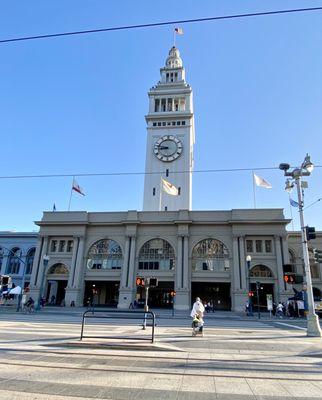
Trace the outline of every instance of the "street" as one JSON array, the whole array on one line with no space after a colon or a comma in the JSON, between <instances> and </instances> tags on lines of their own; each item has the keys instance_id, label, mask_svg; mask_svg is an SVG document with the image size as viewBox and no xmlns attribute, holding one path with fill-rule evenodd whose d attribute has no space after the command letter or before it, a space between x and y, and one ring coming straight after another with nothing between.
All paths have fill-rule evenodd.
<instances>
[{"instance_id":1,"label":"street","mask_svg":"<svg viewBox=\"0 0 322 400\"><path fill-rule=\"evenodd\" d=\"M86 335L101 336L111 336L111 339L85 339L79 342L81 311L68 312L57 309L34 314L20 314L2 311L0 315L0 349L1 353L0 398L13 399L116 399L120 400L131 399L208 399L285 399L316 399L322 397L322 340L306 338L305 321L267 319L247 319L233 313L217 313L205 316L206 324L204 337L191 337L190 318L183 314L172 318L170 313L157 311L156 344L134 339L150 335L150 327L145 331L135 322L127 320L116 321L106 320L91 321L85 328Z\"/></svg>"}]
</instances>

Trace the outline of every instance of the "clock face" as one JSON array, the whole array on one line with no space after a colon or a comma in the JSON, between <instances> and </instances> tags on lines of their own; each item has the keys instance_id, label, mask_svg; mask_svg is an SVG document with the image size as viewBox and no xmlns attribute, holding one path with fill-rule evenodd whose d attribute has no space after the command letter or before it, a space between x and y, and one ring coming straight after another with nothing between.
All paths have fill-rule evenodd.
<instances>
[{"instance_id":1,"label":"clock face","mask_svg":"<svg viewBox=\"0 0 322 400\"><path fill-rule=\"evenodd\" d=\"M165 162L169 162L173 161L178 158L181 154L183 148L182 143L179 139L172 135L165 135L157 140L154 146L154 153L158 159Z\"/></svg>"}]
</instances>

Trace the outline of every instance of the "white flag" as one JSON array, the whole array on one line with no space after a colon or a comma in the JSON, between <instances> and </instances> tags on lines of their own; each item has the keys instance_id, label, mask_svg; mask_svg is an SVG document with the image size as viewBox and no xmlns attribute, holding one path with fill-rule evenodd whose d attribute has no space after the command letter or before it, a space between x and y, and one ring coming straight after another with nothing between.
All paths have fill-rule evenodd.
<instances>
[{"instance_id":1,"label":"white flag","mask_svg":"<svg viewBox=\"0 0 322 400\"><path fill-rule=\"evenodd\" d=\"M162 187L163 191L170 195L177 196L178 194L178 189L173 185L167 181L162 178L161 179L162 183Z\"/></svg>"},{"instance_id":2,"label":"white flag","mask_svg":"<svg viewBox=\"0 0 322 400\"><path fill-rule=\"evenodd\" d=\"M253 172L254 181L257 186L263 187L269 189L273 188L272 187L272 185L264 179L258 176L254 173Z\"/></svg>"},{"instance_id":3,"label":"white flag","mask_svg":"<svg viewBox=\"0 0 322 400\"><path fill-rule=\"evenodd\" d=\"M73 190L84 196L85 196L85 194L82 188L77 182L75 179L75 178L73 179L72 190Z\"/></svg>"},{"instance_id":4,"label":"white flag","mask_svg":"<svg viewBox=\"0 0 322 400\"><path fill-rule=\"evenodd\" d=\"M184 33L182 28L178 27L176 28L175 29L175 33L179 35L183 35L183 33Z\"/></svg>"}]
</instances>

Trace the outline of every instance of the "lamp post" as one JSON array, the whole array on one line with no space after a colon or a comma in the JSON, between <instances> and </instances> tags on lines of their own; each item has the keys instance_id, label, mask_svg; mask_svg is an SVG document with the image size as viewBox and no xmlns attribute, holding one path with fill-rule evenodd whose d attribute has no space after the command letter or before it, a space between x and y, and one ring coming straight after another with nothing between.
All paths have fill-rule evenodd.
<instances>
[{"instance_id":1,"label":"lamp post","mask_svg":"<svg viewBox=\"0 0 322 400\"><path fill-rule=\"evenodd\" d=\"M252 316L253 315L252 308L252 301L251 290L250 273L250 269L251 257L252 256L248 255L246 257L247 270L248 282L248 316Z\"/></svg>"},{"instance_id":2,"label":"lamp post","mask_svg":"<svg viewBox=\"0 0 322 400\"><path fill-rule=\"evenodd\" d=\"M46 274L44 273L47 271L45 271L48 264L50 258L48 255L44 255L43 258L43 275L41 278L41 283L39 291L39 293L36 310L39 311L41 308L41 300L43 289L45 277Z\"/></svg>"},{"instance_id":3,"label":"lamp post","mask_svg":"<svg viewBox=\"0 0 322 400\"><path fill-rule=\"evenodd\" d=\"M284 171L284 176L290 177L286 181L286 185L285 190L290 192L295 185L297 189L299 213L300 218L302 245L305 275L307 287L308 312L307 319L307 336L318 337L322 337L322 332L319 323L319 319L315 312L313 294L311 275L306 231L305 226L303 208L304 204L302 192L301 181L302 176L309 176L313 170L314 166L310 159L310 156L307 154L301 166L289 171L290 165L286 163L279 164L279 168Z\"/></svg>"}]
</instances>

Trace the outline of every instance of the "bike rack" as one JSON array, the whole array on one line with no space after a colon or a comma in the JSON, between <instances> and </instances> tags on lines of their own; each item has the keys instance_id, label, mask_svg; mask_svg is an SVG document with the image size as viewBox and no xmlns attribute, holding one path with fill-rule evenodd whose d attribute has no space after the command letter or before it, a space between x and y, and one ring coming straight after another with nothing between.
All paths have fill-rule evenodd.
<instances>
[{"instance_id":1,"label":"bike rack","mask_svg":"<svg viewBox=\"0 0 322 400\"><path fill-rule=\"evenodd\" d=\"M151 338L135 338L138 340L151 340L151 343L154 343L155 337L155 314L150 311L136 311L116 310L100 311L88 310L83 313L80 340L84 338L114 338L110 336L84 336L85 319L115 319L139 320L143 319L143 323L148 320L152 320L151 328L152 326ZM112 314L110 315L100 315L103 314ZM96 311L99 315L95 315Z\"/></svg>"}]
</instances>

